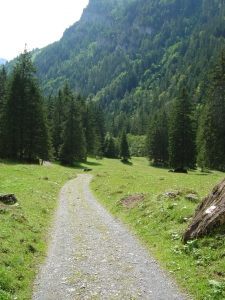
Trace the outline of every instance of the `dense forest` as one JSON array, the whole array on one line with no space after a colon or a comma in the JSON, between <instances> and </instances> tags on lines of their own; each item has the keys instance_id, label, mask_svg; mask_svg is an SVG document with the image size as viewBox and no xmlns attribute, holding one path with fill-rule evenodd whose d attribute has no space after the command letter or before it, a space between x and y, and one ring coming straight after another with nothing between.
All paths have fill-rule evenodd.
<instances>
[{"instance_id":1,"label":"dense forest","mask_svg":"<svg viewBox=\"0 0 225 300\"><path fill-rule=\"evenodd\" d=\"M224 170L225 134L224 87L225 61L223 48L225 40L225 5L223 0L201 0L197 1L187 0L90 0L80 20L66 30L60 40L42 49L37 49L30 53L30 61L36 68L39 85L38 94L42 90L43 109L47 124L46 135L49 135L50 154L64 161L68 147L74 151L73 158L83 160L88 153L102 154L117 158L121 153L120 147L126 131L130 154L123 157L127 159L131 155L146 155L153 163L168 164L175 169L194 168L199 167ZM12 76L15 76L15 62L9 62L2 71L1 78L5 78L5 68L12 86ZM69 132L69 122L75 124L76 132ZM85 145L75 154L76 143ZM56 120L58 106L58 125ZM9 90L9 84L7 84L7 94ZM17 155L22 156L19 150ZM76 142L73 146L72 141Z\"/></svg>"}]
</instances>

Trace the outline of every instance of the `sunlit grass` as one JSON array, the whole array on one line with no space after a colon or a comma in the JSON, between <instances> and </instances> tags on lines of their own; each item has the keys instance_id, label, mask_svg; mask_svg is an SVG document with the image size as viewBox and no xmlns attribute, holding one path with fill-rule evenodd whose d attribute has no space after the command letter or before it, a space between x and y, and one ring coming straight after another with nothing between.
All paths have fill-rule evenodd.
<instances>
[{"instance_id":1,"label":"sunlit grass","mask_svg":"<svg viewBox=\"0 0 225 300\"><path fill-rule=\"evenodd\" d=\"M143 158L133 158L130 165L124 165L120 161L104 159L101 167L95 167L96 176L91 183L91 187L96 197L114 214L119 218L128 224L132 231L139 236L154 257L158 259L167 271L176 279L180 286L193 295L194 299L225 299L224 281L225 273L225 269L224 265L225 261L225 238L221 236L222 229L213 235L184 245L181 242L182 235L189 223L197 205L211 190L213 186L223 179L224 174L220 172L215 172L203 173L199 170L193 171L189 171L188 174L181 174L170 172L165 168L157 168L149 166L147 160ZM138 193L143 194L148 194L147 198L132 209L124 208L121 204L121 199L129 195ZM190 200L185 197L191 193L198 196L198 200ZM164 195L169 192L173 192L177 196L175 197Z\"/></svg>"},{"instance_id":2,"label":"sunlit grass","mask_svg":"<svg viewBox=\"0 0 225 300\"><path fill-rule=\"evenodd\" d=\"M129 226L132 231L139 237L151 253L177 281L179 285L193 295L193 299L225 299L224 291L225 263L225 240L222 234L224 229L209 237L190 242L186 246L181 243L182 234L187 227L198 203L210 192L214 185L223 179L225 173L215 172L203 173L199 170L183 174L170 173L166 168L155 168L150 166L145 158L133 158L129 164L124 164L118 160L89 158L87 164L78 164L73 168L63 167L56 163L53 167L10 163L5 161L0 161L0 193L14 193L18 200L18 206L0 206L0 300L23 299L27 300L31 299L33 281L37 272L37 267L44 258L46 253L48 238L48 229L52 222L60 189L69 180L76 177L77 173L83 172L82 168L87 167L92 169L93 179L91 183L91 188L94 194L105 207ZM121 204L121 199L131 194L146 194L147 198L131 209L124 208ZM191 201L185 198L188 193L195 193L198 197L197 201ZM165 197L168 192L176 193L176 197Z\"/></svg>"},{"instance_id":3,"label":"sunlit grass","mask_svg":"<svg viewBox=\"0 0 225 300\"><path fill-rule=\"evenodd\" d=\"M57 204L57 200L60 189L65 182L72 178L74 178L79 170L61 167L59 166L49 167L34 165L16 164L0 161L0 194L14 193L18 201L17 205L13 206L0 205L0 300L11 299L31 299L32 287L32 283L36 274L36 267L43 259L45 255L47 243L47 230L52 221L53 213Z\"/></svg>"}]
</instances>

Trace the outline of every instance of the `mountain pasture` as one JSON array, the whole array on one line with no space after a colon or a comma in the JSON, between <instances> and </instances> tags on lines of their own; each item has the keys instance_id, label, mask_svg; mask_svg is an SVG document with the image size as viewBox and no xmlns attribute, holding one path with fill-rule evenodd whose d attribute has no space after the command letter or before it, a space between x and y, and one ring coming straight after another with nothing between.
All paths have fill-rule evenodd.
<instances>
[{"instance_id":1,"label":"mountain pasture","mask_svg":"<svg viewBox=\"0 0 225 300\"><path fill-rule=\"evenodd\" d=\"M91 183L91 189L99 201L117 218L125 222L132 232L140 238L150 252L171 275L183 289L190 293L194 299L224 299L224 241L223 231L214 234L206 238L192 241L185 245L181 244L181 237L189 222L199 201L210 192L214 185L224 177L223 173L214 171L203 173L198 170L182 174L170 172L165 168L157 168L150 166L145 158L133 158L127 163L123 163L119 160L104 158L100 160L93 158L88 158L88 163L78 164L73 168L59 166L55 163L52 167L35 165L19 164L1 160L0 165L0 189L2 194L14 193L18 201L16 206L0 205L0 220L1 224L0 243L0 299L4 300L13 299L30 299L32 292L32 284L40 264L44 259L49 238L48 230L52 223L59 192L64 183L73 178L85 168L91 168L94 177ZM130 201L140 199L131 206L125 206L122 202L129 196ZM197 195L198 201L184 198L191 193Z\"/></svg>"}]
</instances>

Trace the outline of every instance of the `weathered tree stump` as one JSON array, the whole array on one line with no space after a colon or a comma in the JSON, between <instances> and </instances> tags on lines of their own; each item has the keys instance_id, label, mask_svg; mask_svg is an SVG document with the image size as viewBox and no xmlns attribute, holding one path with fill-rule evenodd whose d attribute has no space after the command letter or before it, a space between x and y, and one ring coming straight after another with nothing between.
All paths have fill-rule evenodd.
<instances>
[{"instance_id":1,"label":"weathered tree stump","mask_svg":"<svg viewBox=\"0 0 225 300\"><path fill-rule=\"evenodd\" d=\"M195 211L195 214L189 226L184 233L182 238L182 242L185 243L190 239L194 239L198 237L202 237L207 235L213 230L220 227L225 224L225 179L224 179L213 188L210 194L205 197L197 207Z\"/></svg>"},{"instance_id":2,"label":"weathered tree stump","mask_svg":"<svg viewBox=\"0 0 225 300\"><path fill-rule=\"evenodd\" d=\"M0 194L0 202L1 202L7 205L14 205L17 201L17 199L14 194Z\"/></svg>"}]
</instances>

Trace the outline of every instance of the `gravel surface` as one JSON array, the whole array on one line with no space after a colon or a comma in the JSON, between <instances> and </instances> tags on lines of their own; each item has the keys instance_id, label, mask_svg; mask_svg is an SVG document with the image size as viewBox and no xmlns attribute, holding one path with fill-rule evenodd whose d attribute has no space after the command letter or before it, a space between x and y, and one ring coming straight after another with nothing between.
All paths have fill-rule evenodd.
<instances>
[{"instance_id":1,"label":"gravel surface","mask_svg":"<svg viewBox=\"0 0 225 300\"><path fill-rule=\"evenodd\" d=\"M113 218L97 201L90 192L88 185L91 179L91 175L80 175L75 179L68 182L62 189L60 193L59 205L55 217L55 223L51 233L51 240L47 257L35 282L34 289L33 300L100 299L113 299L129 300L133 299L172 300L184 300L188 298L179 292L174 283L168 278L155 261L123 224Z\"/></svg>"}]
</instances>

